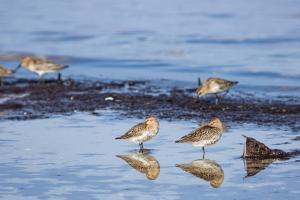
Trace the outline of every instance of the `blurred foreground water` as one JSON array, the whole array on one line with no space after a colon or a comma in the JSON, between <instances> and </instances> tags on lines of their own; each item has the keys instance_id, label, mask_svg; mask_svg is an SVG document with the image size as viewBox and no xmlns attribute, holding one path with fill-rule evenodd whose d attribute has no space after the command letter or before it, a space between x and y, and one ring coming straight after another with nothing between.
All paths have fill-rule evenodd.
<instances>
[{"instance_id":1,"label":"blurred foreground water","mask_svg":"<svg viewBox=\"0 0 300 200\"><path fill-rule=\"evenodd\" d=\"M175 0L160 1L156 0L144 2L132 0L113 2L104 0L84 2L78 0L72 1L61 0L49 1L42 1L2 0L0 10L0 55L10 53L25 54L30 53L42 56L59 56L72 66L66 73L78 76L82 75L122 79L127 78L164 78L188 81L195 81L197 77L219 76L237 80L244 84L257 85L285 85L300 86L300 3L296 0L257 0L249 2L233 0L220 1L216 0L212 1L208 0L202 1L195 0L181 1ZM0 56L0 64L11 66L17 64L17 60L13 58L7 60Z\"/></svg>"}]
</instances>

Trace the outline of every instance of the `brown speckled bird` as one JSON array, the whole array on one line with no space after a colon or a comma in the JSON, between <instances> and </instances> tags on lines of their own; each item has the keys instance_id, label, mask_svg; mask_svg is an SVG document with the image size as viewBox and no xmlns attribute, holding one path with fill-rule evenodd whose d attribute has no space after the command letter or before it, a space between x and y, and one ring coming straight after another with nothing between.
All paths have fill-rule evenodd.
<instances>
[{"instance_id":1,"label":"brown speckled bird","mask_svg":"<svg viewBox=\"0 0 300 200\"><path fill-rule=\"evenodd\" d=\"M123 139L128 140L132 142L137 143L139 144L141 151L143 148L143 143L151 139L155 136L156 136L159 130L159 123L157 119L153 116L149 116L145 118L144 122L138 124L134 126L128 131L123 135L119 137L114 138L117 139Z\"/></svg>"},{"instance_id":2,"label":"brown speckled bird","mask_svg":"<svg viewBox=\"0 0 300 200\"><path fill-rule=\"evenodd\" d=\"M224 92L226 93L223 96L224 98L227 93L228 93L229 89L239 83L236 81L231 81L219 78L209 78L206 80L197 88L196 93L198 97L201 97L206 95L207 94L215 94L216 98L216 104L217 104L220 97L219 98L218 94Z\"/></svg>"},{"instance_id":3,"label":"brown speckled bird","mask_svg":"<svg viewBox=\"0 0 300 200\"><path fill-rule=\"evenodd\" d=\"M0 86L2 86L3 85L2 78L10 75L14 73L10 70L5 68L6 67L0 66Z\"/></svg>"},{"instance_id":4,"label":"brown speckled bird","mask_svg":"<svg viewBox=\"0 0 300 200\"><path fill-rule=\"evenodd\" d=\"M50 73L54 73L64 69L68 67L68 65L63 65L57 64L48 60L40 58L34 57L26 56L22 58L18 67L18 68L22 67L26 69L39 75L40 79L46 74Z\"/></svg>"},{"instance_id":5,"label":"brown speckled bird","mask_svg":"<svg viewBox=\"0 0 300 200\"><path fill-rule=\"evenodd\" d=\"M190 162L192 163L180 164L176 164L176 167L178 167L187 172L191 173L191 174L204 180L209 182L212 187L216 188L220 187L223 182L224 178L224 172L221 166L216 162L212 160L204 159L199 159L201 160L197 160Z\"/></svg>"},{"instance_id":6,"label":"brown speckled bird","mask_svg":"<svg viewBox=\"0 0 300 200\"><path fill-rule=\"evenodd\" d=\"M208 145L211 145L217 142L221 137L224 130L223 125L219 118L214 117L210 120L208 124L206 125L201 126L190 133L180 138L180 139L174 142L179 143L188 143L193 145L194 146L198 146L202 147L203 153L203 157L205 153L204 147Z\"/></svg>"},{"instance_id":7,"label":"brown speckled bird","mask_svg":"<svg viewBox=\"0 0 300 200\"><path fill-rule=\"evenodd\" d=\"M117 155L117 156L125 161L132 167L138 171L145 174L148 179L151 180L155 180L159 175L160 171L160 167L159 163L154 157L147 153L143 153L139 152L137 153L132 153L125 155Z\"/></svg>"}]
</instances>

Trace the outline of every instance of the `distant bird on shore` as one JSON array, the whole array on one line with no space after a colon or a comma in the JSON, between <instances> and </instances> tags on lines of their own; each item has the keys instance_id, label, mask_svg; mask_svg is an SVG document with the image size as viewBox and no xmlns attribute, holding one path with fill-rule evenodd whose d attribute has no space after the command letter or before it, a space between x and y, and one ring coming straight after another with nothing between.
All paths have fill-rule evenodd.
<instances>
[{"instance_id":1,"label":"distant bird on shore","mask_svg":"<svg viewBox=\"0 0 300 200\"><path fill-rule=\"evenodd\" d=\"M139 152L137 153L132 153L125 155L117 155L117 156L125 161L132 167L138 171L145 174L148 179L150 180L154 180L159 176L160 170L160 166L158 161L152 156L148 153L143 153Z\"/></svg>"},{"instance_id":2,"label":"distant bird on shore","mask_svg":"<svg viewBox=\"0 0 300 200\"><path fill-rule=\"evenodd\" d=\"M40 79L42 79L45 74L54 73L64 69L68 68L68 65L63 65L57 64L48 60L40 58L34 57L26 56L22 58L21 59L19 66L18 65L17 69L21 67L25 68L26 69L39 75ZM60 75L59 73L58 79L60 80Z\"/></svg>"},{"instance_id":3,"label":"distant bird on shore","mask_svg":"<svg viewBox=\"0 0 300 200\"><path fill-rule=\"evenodd\" d=\"M176 164L176 167L178 167L187 172L191 173L191 174L204 180L209 182L212 187L216 188L220 187L223 182L224 178L224 172L221 166L216 162L212 160L205 159L201 159L199 160L195 160L190 163Z\"/></svg>"},{"instance_id":4,"label":"distant bird on shore","mask_svg":"<svg viewBox=\"0 0 300 200\"><path fill-rule=\"evenodd\" d=\"M151 139L155 136L156 136L159 130L159 123L157 119L153 116L149 115L151 116L146 117L144 121L144 122L138 124L134 126L128 131L123 135L119 137L115 138L116 139L123 139L128 140L135 143L138 143L140 147L140 150L143 150L143 143Z\"/></svg>"},{"instance_id":5,"label":"distant bird on shore","mask_svg":"<svg viewBox=\"0 0 300 200\"><path fill-rule=\"evenodd\" d=\"M199 98L208 94L215 94L216 98L216 104L218 104L219 97L218 94L219 93L225 92L224 96L223 94L223 99L228 92L229 92L230 88L239 83L237 82L239 81L231 81L219 78L209 78L206 80L197 88L196 93Z\"/></svg>"},{"instance_id":6,"label":"distant bird on shore","mask_svg":"<svg viewBox=\"0 0 300 200\"><path fill-rule=\"evenodd\" d=\"M215 144L221 137L224 130L223 125L219 118L215 117L210 120L208 124L201 126L190 133L180 138L180 139L174 142L179 143L188 143L193 145L194 146L198 146L202 147L203 153L203 158L205 154L205 150L204 148L205 146Z\"/></svg>"},{"instance_id":7,"label":"distant bird on shore","mask_svg":"<svg viewBox=\"0 0 300 200\"><path fill-rule=\"evenodd\" d=\"M12 70L6 69L5 67L1 66L0 67L0 86L2 86L3 85L2 78L10 75L13 74Z\"/></svg>"}]
</instances>

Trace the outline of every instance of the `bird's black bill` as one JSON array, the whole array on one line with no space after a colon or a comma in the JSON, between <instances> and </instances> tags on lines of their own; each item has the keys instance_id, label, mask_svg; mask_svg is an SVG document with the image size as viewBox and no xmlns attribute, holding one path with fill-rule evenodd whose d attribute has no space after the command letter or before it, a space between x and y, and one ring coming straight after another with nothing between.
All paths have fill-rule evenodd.
<instances>
[{"instance_id":1,"label":"bird's black bill","mask_svg":"<svg viewBox=\"0 0 300 200\"><path fill-rule=\"evenodd\" d=\"M11 73L16 73L19 68L21 68L21 67L20 63L15 69L11 70L13 72Z\"/></svg>"}]
</instances>

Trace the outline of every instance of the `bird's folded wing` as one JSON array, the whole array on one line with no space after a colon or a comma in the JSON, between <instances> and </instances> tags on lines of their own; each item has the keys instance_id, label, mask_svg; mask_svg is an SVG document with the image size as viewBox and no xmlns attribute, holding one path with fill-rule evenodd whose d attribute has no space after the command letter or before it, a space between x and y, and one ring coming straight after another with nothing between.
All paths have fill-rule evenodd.
<instances>
[{"instance_id":1,"label":"bird's folded wing","mask_svg":"<svg viewBox=\"0 0 300 200\"><path fill-rule=\"evenodd\" d=\"M214 128L207 125L203 126L199 128L198 128L189 134L184 136L180 139L180 142L196 142L200 140L206 140L210 139L210 134L209 134Z\"/></svg>"},{"instance_id":2,"label":"bird's folded wing","mask_svg":"<svg viewBox=\"0 0 300 200\"><path fill-rule=\"evenodd\" d=\"M146 130L146 124L144 123L140 123L134 126L128 131L123 135L119 137L122 139L127 139L133 137L137 137L143 134L143 130Z\"/></svg>"},{"instance_id":3,"label":"bird's folded wing","mask_svg":"<svg viewBox=\"0 0 300 200\"><path fill-rule=\"evenodd\" d=\"M34 58L34 63L37 69L42 70L56 70L64 68L64 66L62 65L57 64L52 62L48 60L37 58L35 60Z\"/></svg>"}]
</instances>

